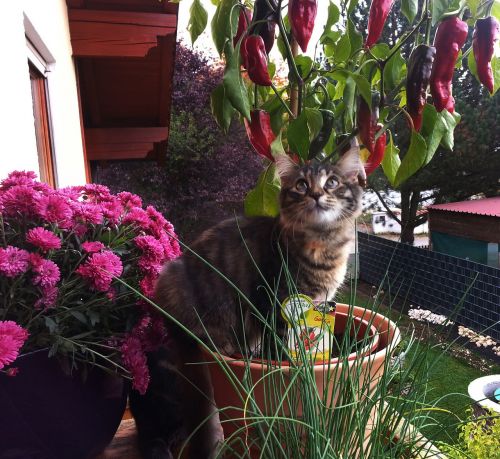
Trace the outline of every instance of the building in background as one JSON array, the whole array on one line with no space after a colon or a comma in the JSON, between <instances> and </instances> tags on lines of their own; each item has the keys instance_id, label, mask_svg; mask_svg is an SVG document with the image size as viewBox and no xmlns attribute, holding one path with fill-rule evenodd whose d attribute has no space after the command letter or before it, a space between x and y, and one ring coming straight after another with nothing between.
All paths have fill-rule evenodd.
<instances>
[{"instance_id":1,"label":"building in background","mask_svg":"<svg viewBox=\"0 0 500 459\"><path fill-rule=\"evenodd\" d=\"M0 89L0 180L13 170L34 170L44 182L60 187L80 184L91 181L93 161L118 159L157 159L165 152L170 116L170 100L174 64L178 6L165 0L21 0L0 3L0 41L4 61Z\"/></svg>"},{"instance_id":2,"label":"building in background","mask_svg":"<svg viewBox=\"0 0 500 459\"><path fill-rule=\"evenodd\" d=\"M401 225L395 220L391 216L388 212L384 211L376 211L371 214L372 224L372 228L373 234L401 234ZM414 230L414 234L424 234L428 233L428 226L427 222L417 226ZM391 209L394 214L400 219L401 213L401 209ZM419 214L426 211L419 211Z\"/></svg>"},{"instance_id":3,"label":"building in background","mask_svg":"<svg viewBox=\"0 0 500 459\"><path fill-rule=\"evenodd\" d=\"M492 197L483 199L428 206L429 218L430 239L432 250L467 259L494 267L499 267L500 245L500 197Z\"/></svg>"}]
</instances>

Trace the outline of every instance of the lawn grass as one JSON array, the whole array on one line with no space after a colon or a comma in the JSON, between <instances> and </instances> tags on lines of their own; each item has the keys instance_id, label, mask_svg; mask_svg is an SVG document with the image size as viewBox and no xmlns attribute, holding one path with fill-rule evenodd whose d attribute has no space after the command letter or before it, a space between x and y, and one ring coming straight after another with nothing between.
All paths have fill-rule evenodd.
<instances>
[{"instance_id":1,"label":"lawn grass","mask_svg":"<svg viewBox=\"0 0 500 459\"><path fill-rule=\"evenodd\" d=\"M479 368L472 365L456 350L461 347L456 344L447 350L443 348L443 344L438 344L437 336L435 342L432 338L432 331L438 329L430 327L430 334L423 343L417 343L414 348L414 352L425 352L427 362L429 366L428 399L429 405L434 405L439 410L432 410L432 416L443 428L430 427L422 429L424 435L433 440L448 442L455 442L458 437L458 422L467 418L468 410L472 405L467 391L469 383L476 378L489 374L500 373L500 365L491 361ZM394 308L389 308L383 303L377 307L378 311L398 323L401 330L403 339L408 338L413 328L413 321L406 315ZM363 307L372 308L374 300L370 296L358 291L353 303ZM349 303L351 294L347 291L338 295L337 302ZM477 360L485 361L483 357L476 355L470 350L471 355Z\"/></svg>"}]
</instances>

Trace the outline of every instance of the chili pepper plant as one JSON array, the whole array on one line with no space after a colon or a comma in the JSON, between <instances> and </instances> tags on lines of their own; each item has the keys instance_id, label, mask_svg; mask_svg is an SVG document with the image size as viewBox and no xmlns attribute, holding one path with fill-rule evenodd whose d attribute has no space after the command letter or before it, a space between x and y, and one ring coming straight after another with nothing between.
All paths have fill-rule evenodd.
<instances>
[{"instance_id":1,"label":"chili pepper plant","mask_svg":"<svg viewBox=\"0 0 500 459\"><path fill-rule=\"evenodd\" d=\"M216 49L225 63L223 82L214 90L211 99L212 112L219 126L226 132L236 115L245 123L248 138L257 153L265 158L266 166L255 188L246 196L245 209L248 215L277 215L279 184L273 165L275 155L288 154L295 162L302 163L315 159L322 161L333 161L356 139L360 145L366 174L370 174L380 165L392 186L396 188L432 160L438 146L453 150L453 132L461 117L455 110L452 83L454 69L465 64L492 96L500 87L500 60L498 53L500 2L493 0L402 0L400 11L410 25L393 43L382 40L386 20L395 0L372 0L369 9L367 30L359 30L358 0L330 1L326 11L318 11L318 0L211 0L218 6L210 26ZM189 28L193 43L207 26L207 14L200 0L192 0ZM276 64L268 56L273 47L277 47L288 69L286 78L276 75ZM409 142L400 145L394 131L397 119L406 118ZM311 41L318 15L328 18L317 43ZM464 42L473 31L473 46L464 50Z\"/></svg>"}]
</instances>

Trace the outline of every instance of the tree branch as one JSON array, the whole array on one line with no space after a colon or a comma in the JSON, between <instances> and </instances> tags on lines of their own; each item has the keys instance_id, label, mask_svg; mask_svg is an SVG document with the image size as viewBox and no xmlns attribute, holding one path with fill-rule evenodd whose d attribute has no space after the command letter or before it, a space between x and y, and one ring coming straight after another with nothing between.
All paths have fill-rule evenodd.
<instances>
[{"instance_id":1,"label":"tree branch","mask_svg":"<svg viewBox=\"0 0 500 459\"><path fill-rule=\"evenodd\" d=\"M389 207L386 203L383 198L377 190L373 189L373 190L391 218L394 219L401 227L401 221Z\"/></svg>"}]
</instances>

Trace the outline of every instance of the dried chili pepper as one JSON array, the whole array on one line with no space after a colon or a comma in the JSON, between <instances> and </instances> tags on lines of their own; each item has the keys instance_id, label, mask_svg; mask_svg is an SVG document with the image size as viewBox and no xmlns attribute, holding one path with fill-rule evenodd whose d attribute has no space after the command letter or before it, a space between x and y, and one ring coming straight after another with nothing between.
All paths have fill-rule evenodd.
<instances>
[{"instance_id":1,"label":"dried chili pepper","mask_svg":"<svg viewBox=\"0 0 500 459\"><path fill-rule=\"evenodd\" d=\"M274 11L270 7L268 1L264 0L256 0L254 9L253 22L264 20L268 22L257 24L251 32L260 35L264 41L266 53L269 54L274 44L276 23Z\"/></svg>"},{"instance_id":2,"label":"dried chili pepper","mask_svg":"<svg viewBox=\"0 0 500 459\"><path fill-rule=\"evenodd\" d=\"M394 0L372 0L370 8L369 16L368 21L368 31L367 38L365 43L365 47L370 48L377 42L380 37L388 15L392 6Z\"/></svg>"},{"instance_id":3,"label":"dried chili pepper","mask_svg":"<svg viewBox=\"0 0 500 459\"><path fill-rule=\"evenodd\" d=\"M246 37L243 41L242 47L245 50L241 53L244 60L244 65L247 70L250 80L254 83L263 86L271 86L272 83L269 74L267 66L267 56L264 43L262 37L257 35L251 35Z\"/></svg>"},{"instance_id":4,"label":"dried chili pepper","mask_svg":"<svg viewBox=\"0 0 500 459\"><path fill-rule=\"evenodd\" d=\"M315 138L311 141L308 154L308 158L312 159L319 153L320 153L328 142L333 128L334 122L334 115L331 110L323 109L319 109L322 116L323 123L321 128Z\"/></svg>"},{"instance_id":5,"label":"dried chili pepper","mask_svg":"<svg viewBox=\"0 0 500 459\"><path fill-rule=\"evenodd\" d=\"M272 161L275 161L271 153L271 144L276 138L271 127L271 121L269 113L263 110L253 110L251 113L251 122L244 118L245 127L249 140L256 152Z\"/></svg>"},{"instance_id":6,"label":"dried chili pepper","mask_svg":"<svg viewBox=\"0 0 500 459\"><path fill-rule=\"evenodd\" d=\"M386 145L386 132L383 132L375 141L374 147L374 151L370 155L364 165L366 175L369 175L379 166L383 159ZM383 128L383 124L378 124L376 128L376 132Z\"/></svg>"},{"instance_id":7,"label":"dried chili pepper","mask_svg":"<svg viewBox=\"0 0 500 459\"><path fill-rule=\"evenodd\" d=\"M305 53L314 28L314 24L317 12L317 0L289 0L288 7L288 16L291 28L292 35L296 40L303 52Z\"/></svg>"},{"instance_id":8,"label":"dried chili pepper","mask_svg":"<svg viewBox=\"0 0 500 459\"><path fill-rule=\"evenodd\" d=\"M408 67L406 87L407 110L413 121L413 125L416 131L420 131L422 123L422 119L423 109L425 105L427 96L427 90L430 78L433 63L436 52L435 47L422 44L415 48L410 56L408 63Z\"/></svg>"},{"instance_id":9,"label":"dried chili pepper","mask_svg":"<svg viewBox=\"0 0 500 459\"><path fill-rule=\"evenodd\" d=\"M374 91L372 94L372 110L361 96L360 96L357 113L357 123L359 131L359 136L364 146L373 154L375 147L375 137L377 130L377 125L379 114L379 108L378 110L380 95Z\"/></svg>"},{"instance_id":10,"label":"dried chili pepper","mask_svg":"<svg viewBox=\"0 0 500 459\"><path fill-rule=\"evenodd\" d=\"M494 51L495 43L500 37L500 25L497 19L493 17L488 17L476 20L475 28L473 34L473 49L477 70L479 80L488 90L492 95L494 88L494 77L491 64Z\"/></svg>"},{"instance_id":11,"label":"dried chili pepper","mask_svg":"<svg viewBox=\"0 0 500 459\"><path fill-rule=\"evenodd\" d=\"M455 16L444 19L439 25L435 35L434 44L436 52L430 79L430 87L434 105L439 113L446 108L450 113L454 112L455 101L452 95L452 81L455 64L460 50L463 46L466 40L468 32L468 27L466 23Z\"/></svg>"}]
</instances>

